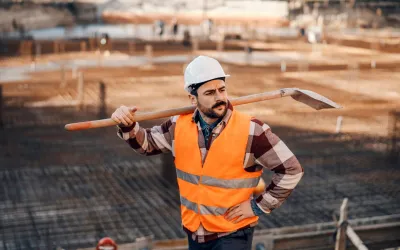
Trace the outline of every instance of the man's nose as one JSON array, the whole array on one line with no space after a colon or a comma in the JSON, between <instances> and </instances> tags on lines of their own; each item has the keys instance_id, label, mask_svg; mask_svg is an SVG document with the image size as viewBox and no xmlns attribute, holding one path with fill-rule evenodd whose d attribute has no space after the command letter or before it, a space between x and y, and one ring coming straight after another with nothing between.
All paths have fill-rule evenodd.
<instances>
[{"instance_id":1,"label":"man's nose","mask_svg":"<svg viewBox=\"0 0 400 250\"><path fill-rule=\"evenodd\" d=\"M223 93L220 91L216 91L215 100L223 100Z\"/></svg>"}]
</instances>

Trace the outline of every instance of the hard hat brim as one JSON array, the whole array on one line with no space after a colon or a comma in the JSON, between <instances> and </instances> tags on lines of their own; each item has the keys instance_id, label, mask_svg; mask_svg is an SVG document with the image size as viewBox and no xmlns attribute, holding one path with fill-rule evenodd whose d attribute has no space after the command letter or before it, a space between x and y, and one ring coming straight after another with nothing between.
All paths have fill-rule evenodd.
<instances>
[{"instance_id":1,"label":"hard hat brim","mask_svg":"<svg viewBox=\"0 0 400 250\"><path fill-rule=\"evenodd\" d=\"M221 77L215 78L199 83L195 83L191 84L186 87L185 88L186 91L190 92L189 88L194 85L199 85L195 88L199 88L202 85L210 81L215 80L221 78L226 78L231 76L229 74L225 74L225 75Z\"/></svg>"}]
</instances>

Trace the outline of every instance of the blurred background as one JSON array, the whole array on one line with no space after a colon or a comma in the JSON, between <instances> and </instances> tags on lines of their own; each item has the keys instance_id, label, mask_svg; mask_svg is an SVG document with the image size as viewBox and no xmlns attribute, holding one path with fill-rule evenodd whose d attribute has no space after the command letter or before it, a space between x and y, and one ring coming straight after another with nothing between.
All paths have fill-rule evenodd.
<instances>
[{"instance_id":1,"label":"blurred background","mask_svg":"<svg viewBox=\"0 0 400 250\"><path fill-rule=\"evenodd\" d=\"M183 107L190 104L183 89L183 71L188 62L198 55L208 55L219 60L230 77L227 82L230 98L291 87L312 90L342 105L343 109L316 111L289 98L244 105L236 108L266 122L297 156L306 172L302 181L283 205L268 216L261 217L256 229L253 249L400 249L400 0L290 0L274 1L252 0L146 0L58 0L16 1L0 0L0 250L35 249L93 249L101 238L108 236L114 239L121 249L187 249L185 235L181 227L178 193L173 160L169 154L146 157L138 155L117 137L115 127L69 132L63 130L66 123L106 118L120 105L138 106L141 112ZM160 124L163 120L140 122L145 128ZM263 177L268 186L272 174L265 170Z\"/></svg>"}]
</instances>

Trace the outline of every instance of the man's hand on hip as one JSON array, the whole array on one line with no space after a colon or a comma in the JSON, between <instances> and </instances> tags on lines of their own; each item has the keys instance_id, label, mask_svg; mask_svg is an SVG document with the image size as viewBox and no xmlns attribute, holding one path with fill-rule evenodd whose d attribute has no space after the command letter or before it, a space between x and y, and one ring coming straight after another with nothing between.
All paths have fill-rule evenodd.
<instances>
[{"instance_id":1,"label":"man's hand on hip","mask_svg":"<svg viewBox=\"0 0 400 250\"><path fill-rule=\"evenodd\" d=\"M239 204L228 209L224 217L229 221L234 222L232 223L237 223L243 220L244 219L255 216L251 206L251 200L247 200Z\"/></svg>"}]
</instances>

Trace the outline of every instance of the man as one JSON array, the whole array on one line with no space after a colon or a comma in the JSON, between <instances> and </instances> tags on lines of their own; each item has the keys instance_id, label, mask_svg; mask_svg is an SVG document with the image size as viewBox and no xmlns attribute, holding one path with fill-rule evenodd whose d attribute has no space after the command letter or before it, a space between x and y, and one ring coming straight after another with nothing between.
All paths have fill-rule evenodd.
<instances>
[{"instance_id":1,"label":"man","mask_svg":"<svg viewBox=\"0 0 400 250\"><path fill-rule=\"evenodd\" d=\"M197 107L193 114L172 117L161 125L148 129L141 128L138 123L133 121L136 108L120 107L112 115L112 119L119 124L118 135L140 154L149 155L170 152L174 155L181 201L181 212L183 228L188 234L189 250L207 249L222 250L251 249L253 232L259 216L280 206L288 197L303 175L303 170L295 156L287 147L271 130L269 126L258 120L235 110L229 101L225 82L226 74L217 60L204 56L198 56L186 67L184 89L188 92L191 103ZM263 168L274 171L271 183L261 195L253 198L253 192L261 176Z\"/></svg>"}]
</instances>

